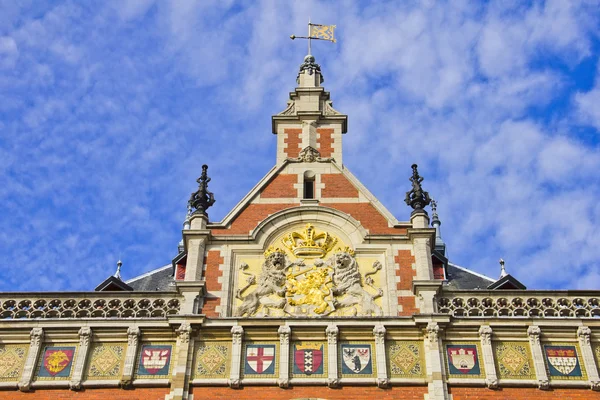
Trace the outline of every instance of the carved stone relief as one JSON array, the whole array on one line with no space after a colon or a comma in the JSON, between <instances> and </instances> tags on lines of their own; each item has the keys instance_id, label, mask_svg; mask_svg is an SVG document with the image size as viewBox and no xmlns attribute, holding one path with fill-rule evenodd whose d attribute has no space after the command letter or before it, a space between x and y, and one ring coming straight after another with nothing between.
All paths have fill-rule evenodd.
<instances>
[{"instance_id":1,"label":"carved stone relief","mask_svg":"<svg viewBox=\"0 0 600 400\"><path fill-rule=\"evenodd\" d=\"M272 246L267 249L259 272L251 268L248 263L242 261L238 273L238 287L235 293L237 303L232 314L237 316L382 316L383 312L378 299L385 293L381 287L379 272L383 267L378 260L372 261L371 268L361 268L352 249L342 244L340 240L327 232L319 232L309 223L302 232L294 231L283 236L280 241L282 248Z\"/></svg>"}]
</instances>

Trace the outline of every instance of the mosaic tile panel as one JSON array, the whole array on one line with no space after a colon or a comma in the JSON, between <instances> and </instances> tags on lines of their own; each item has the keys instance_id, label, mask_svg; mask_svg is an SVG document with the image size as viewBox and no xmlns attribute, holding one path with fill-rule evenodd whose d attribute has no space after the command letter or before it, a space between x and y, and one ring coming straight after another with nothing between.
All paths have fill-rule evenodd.
<instances>
[{"instance_id":1,"label":"mosaic tile panel","mask_svg":"<svg viewBox=\"0 0 600 400\"><path fill-rule=\"evenodd\" d=\"M37 367L36 380L69 380L71 376L75 357L77 349L77 345L72 345L70 346L45 346L41 353Z\"/></svg>"},{"instance_id":2,"label":"mosaic tile panel","mask_svg":"<svg viewBox=\"0 0 600 400\"><path fill-rule=\"evenodd\" d=\"M227 342L199 342L196 347L195 360L193 375L194 378L226 378L229 376L229 372L231 348L231 344Z\"/></svg>"},{"instance_id":3,"label":"mosaic tile panel","mask_svg":"<svg viewBox=\"0 0 600 400\"><path fill-rule=\"evenodd\" d=\"M593 350L597 367L600 369L600 343L598 344L593 345Z\"/></svg>"},{"instance_id":4,"label":"mosaic tile panel","mask_svg":"<svg viewBox=\"0 0 600 400\"><path fill-rule=\"evenodd\" d=\"M86 373L86 379L91 380L119 379L121 376L122 367L124 362L126 345L125 343L92 343Z\"/></svg>"},{"instance_id":5,"label":"mosaic tile panel","mask_svg":"<svg viewBox=\"0 0 600 400\"><path fill-rule=\"evenodd\" d=\"M291 366L291 377L300 378L320 378L327 377L327 343L318 341L301 341L292 343L291 354L292 361Z\"/></svg>"},{"instance_id":6,"label":"mosaic tile panel","mask_svg":"<svg viewBox=\"0 0 600 400\"><path fill-rule=\"evenodd\" d=\"M255 378L273 378L278 376L278 370L279 364L278 360L279 354L279 342L246 342L243 347L243 364L242 371L244 377Z\"/></svg>"},{"instance_id":7,"label":"mosaic tile panel","mask_svg":"<svg viewBox=\"0 0 600 400\"><path fill-rule=\"evenodd\" d=\"M173 345L169 343L143 343L140 348L136 366L135 378L144 379L162 379L170 377L172 362Z\"/></svg>"},{"instance_id":8,"label":"mosaic tile panel","mask_svg":"<svg viewBox=\"0 0 600 400\"><path fill-rule=\"evenodd\" d=\"M422 342L414 341L387 341L387 351L389 363L389 371L390 377L401 378L417 378L424 377L426 374L424 359L424 355Z\"/></svg>"},{"instance_id":9,"label":"mosaic tile panel","mask_svg":"<svg viewBox=\"0 0 600 400\"><path fill-rule=\"evenodd\" d=\"M543 352L546 364L548 375L551 380L586 380L587 376L583 365L583 361L577 345L572 343L550 343L543 345Z\"/></svg>"},{"instance_id":10,"label":"mosaic tile panel","mask_svg":"<svg viewBox=\"0 0 600 400\"><path fill-rule=\"evenodd\" d=\"M374 353L374 343L370 342L342 342L339 346L339 367L342 377L376 377L376 365L374 361L375 354Z\"/></svg>"},{"instance_id":11,"label":"mosaic tile panel","mask_svg":"<svg viewBox=\"0 0 600 400\"><path fill-rule=\"evenodd\" d=\"M477 342L463 342L461 343L456 343L446 344L445 348L446 364L447 371L449 378L464 378L462 379L484 378L485 376L482 359L481 351Z\"/></svg>"},{"instance_id":12,"label":"mosaic tile panel","mask_svg":"<svg viewBox=\"0 0 600 400\"><path fill-rule=\"evenodd\" d=\"M30 345L0 345L0 381L15 381L19 380L22 372L29 346Z\"/></svg>"},{"instance_id":13,"label":"mosaic tile panel","mask_svg":"<svg viewBox=\"0 0 600 400\"><path fill-rule=\"evenodd\" d=\"M536 377L530 350L529 343L525 342L493 342L497 374L500 379L536 379Z\"/></svg>"}]
</instances>

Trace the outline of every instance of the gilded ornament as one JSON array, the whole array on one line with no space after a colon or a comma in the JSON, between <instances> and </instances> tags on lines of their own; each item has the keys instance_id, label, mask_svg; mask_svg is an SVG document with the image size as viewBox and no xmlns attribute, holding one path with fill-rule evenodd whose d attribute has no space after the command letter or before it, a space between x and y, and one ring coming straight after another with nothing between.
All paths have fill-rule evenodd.
<instances>
[{"instance_id":1,"label":"gilded ornament","mask_svg":"<svg viewBox=\"0 0 600 400\"><path fill-rule=\"evenodd\" d=\"M282 240L283 245L293 253L296 257L313 258L322 258L333 248L338 241L338 239L332 236L327 232L322 232L317 234L313 224L307 224L302 232L295 231L290 233L285 237Z\"/></svg>"}]
</instances>

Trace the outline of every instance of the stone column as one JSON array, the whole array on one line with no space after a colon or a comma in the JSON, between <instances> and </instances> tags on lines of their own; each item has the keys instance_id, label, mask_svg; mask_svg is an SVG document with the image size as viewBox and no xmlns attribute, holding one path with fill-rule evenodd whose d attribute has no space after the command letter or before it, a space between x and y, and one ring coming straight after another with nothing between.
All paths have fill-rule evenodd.
<instances>
[{"instance_id":1,"label":"stone column","mask_svg":"<svg viewBox=\"0 0 600 400\"><path fill-rule=\"evenodd\" d=\"M127 334L128 338L128 342L127 349L124 362L123 373L121 379L121 387L127 387L131 386L133 380L134 370L137 352L139 344L139 338L141 334L139 327L134 326L128 328Z\"/></svg>"},{"instance_id":2,"label":"stone column","mask_svg":"<svg viewBox=\"0 0 600 400\"><path fill-rule=\"evenodd\" d=\"M488 388L493 389L498 389L498 379L496 370L495 366L493 350L492 345L492 328L488 325L482 325L479 330L480 339L482 351L483 359L484 366L486 374L486 384Z\"/></svg>"},{"instance_id":3,"label":"stone column","mask_svg":"<svg viewBox=\"0 0 600 400\"><path fill-rule=\"evenodd\" d=\"M538 385L539 389L546 390L550 389L549 383L549 379L546 370L544 359L544 355L542 350L540 338L541 338L541 330L539 326L529 326L527 332L529 337L530 347L536 373L536 378L538 381Z\"/></svg>"},{"instance_id":4,"label":"stone column","mask_svg":"<svg viewBox=\"0 0 600 400\"><path fill-rule=\"evenodd\" d=\"M426 338L425 342L426 362L428 386L428 400L450 400L446 384L442 341L439 336L440 326L435 322L429 322L426 328Z\"/></svg>"},{"instance_id":5,"label":"stone column","mask_svg":"<svg viewBox=\"0 0 600 400\"><path fill-rule=\"evenodd\" d=\"M78 333L79 335L79 346L73 368L73 374L70 383L70 389L75 390L80 390L84 369L88 354L89 350L92 332L91 328L87 327L81 327Z\"/></svg>"},{"instance_id":6,"label":"stone column","mask_svg":"<svg viewBox=\"0 0 600 400\"><path fill-rule=\"evenodd\" d=\"M241 369L242 347L243 336L244 330L241 326L234 326L231 328L232 338L232 353L230 373L230 379L229 383L230 387L235 388L239 388L241 383L240 375Z\"/></svg>"},{"instance_id":7,"label":"stone column","mask_svg":"<svg viewBox=\"0 0 600 400\"><path fill-rule=\"evenodd\" d=\"M279 371L279 379L278 383L280 388L287 388L289 385L289 376L290 342L290 338L291 330L289 326L280 326L278 330L279 337L280 341L280 348Z\"/></svg>"},{"instance_id":8,"label":"stone column","mask_svg":"<svg viewBox=\"0 0 600 400\"><path fill-rule=\"evenodd\" d=\"M337 342L339 331L338 327L334 325L329 325L326 329L326 333L328 341L328 387L337 387L339 383L338 372L338 363L337 365L338 355Z\"/></svg>"},{"instance_id":9,"label":"stone column","mask_svg":"<svg viewBox=\"0 0 600 400\"><path fill-rule=\"evenodd\" d=\"M190 325L184 321L177 330L176 357L173 361L176 363L173 369L171 383L171 391L169 396L169 400L182 400L187 399L189 390L189 379L191 371L192 370L187 367L190 362L191 335L192 329Z\"/></svg>"},{"instance_id":10,"label":"stone column","mask_svg":"<svg viewBox=\"0 0 600 400\"><path fill-rule=\"evenodd\" d=\"M30 346L27 358L25 362L21 379L18 386L21 391L29 391L31 388L31 384L39 356L44 335L43 328L33 328L30 333Z\"/></svg>"},{"instance_id":11,"label":"stone column","mask_svg":"<svg viewBox=\"0 0 600 400\"><path fill-rule=\"evenodd\" d=\"M591 329L586 326L579 326L577 333L582 354L591 388L591 389L596 391L600 390L600 379L593 352L591 345Z\"/></svg>"},{"instance_id":12,"label":"stone column","mask_svg":"<svg viewBox=\"0 0 600 400\"><path fill-rule=\"evenodd\" d=\"M382 325L376 325L373 330L374 337L375 341L375 348L377 371L377 385L381 388L385 388L389 386L389 380L387 374L386 350L385 346L386 328Z\"/></svg>"}]
</instances>

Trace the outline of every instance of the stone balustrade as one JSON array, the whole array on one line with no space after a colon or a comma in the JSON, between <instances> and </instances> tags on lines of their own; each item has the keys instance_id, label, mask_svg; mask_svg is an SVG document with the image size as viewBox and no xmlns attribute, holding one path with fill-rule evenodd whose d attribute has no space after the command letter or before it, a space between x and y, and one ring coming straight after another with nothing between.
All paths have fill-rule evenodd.
<instances>
[{"instance_id":1,"label":"stone balustrade","mask_svg":"<svg viewBox=\"0 0 600 400\"><path fill-rule=\"evenodd\" d=\"M169 315L180 314L181 298L175 293L143 292L108 293L104 292L47 292L39 293L0 293L0 319L37 319L58 318L62 319L69 318L163 318Z\"/></svg>"},{"instance_id":2,"label":"stone balustrade","mask_svg":"<svg viewBox=\"0 0 600 400\"><path fill-rule=\"evenodd\" d=\"M489 291L458 290L443 292L437 302L438 312L458 317L525 317L548 318L600 318L600 292L582 291L537 291L509 290Z\"/></svg>"}]
</instances>

